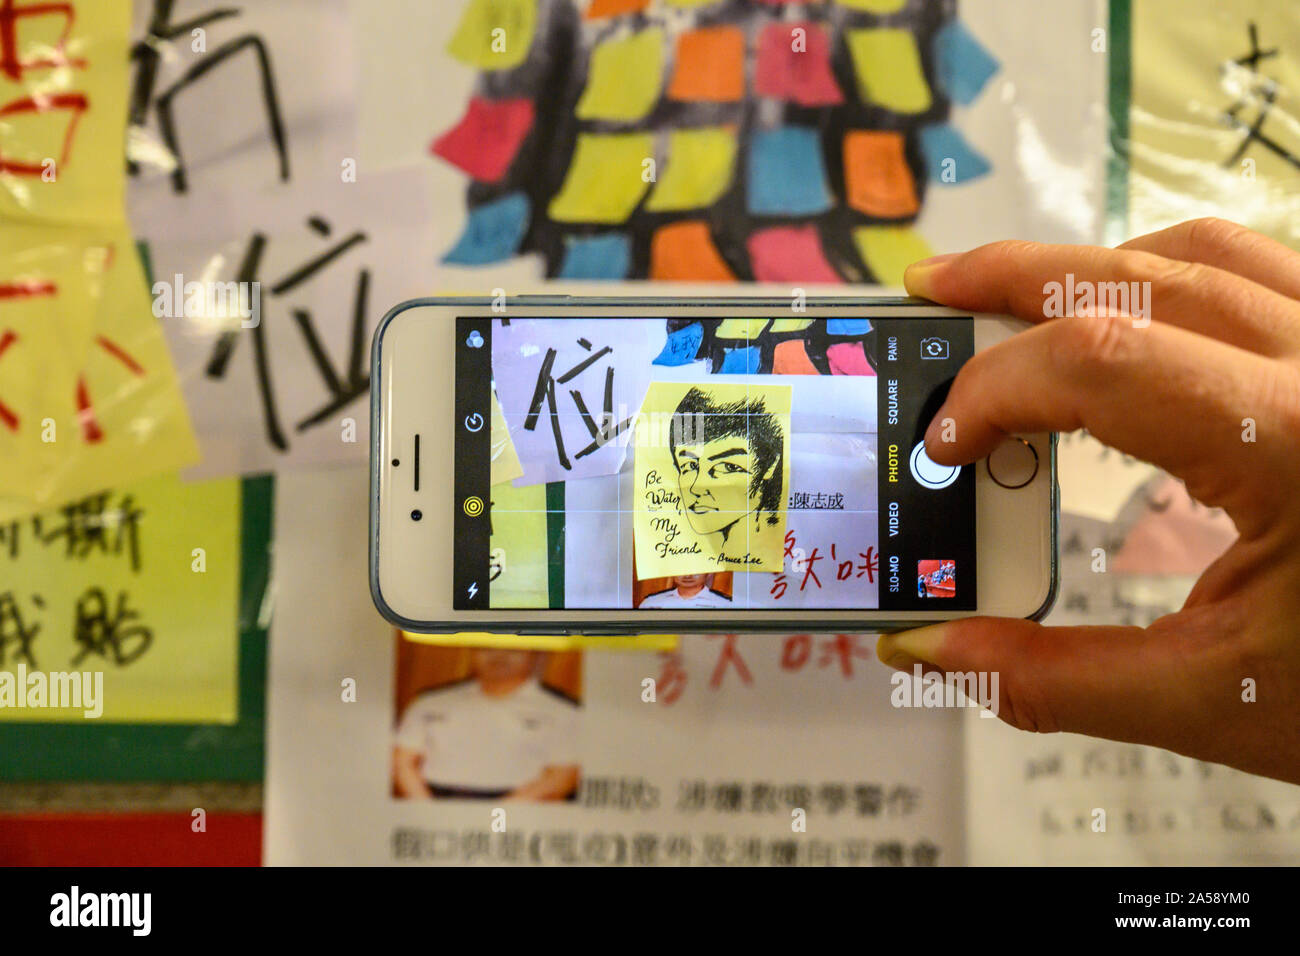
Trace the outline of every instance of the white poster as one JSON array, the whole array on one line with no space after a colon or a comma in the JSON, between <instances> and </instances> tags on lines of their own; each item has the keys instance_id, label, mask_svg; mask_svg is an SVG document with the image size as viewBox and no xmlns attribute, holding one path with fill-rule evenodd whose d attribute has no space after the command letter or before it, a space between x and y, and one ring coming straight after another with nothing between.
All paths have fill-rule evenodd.
<instances>
[{"instance_id":1,"label":"white poster","mask_svg":"<svg viewBox=\"0 0 1300 956\"><path fill-rule=\"evenodd\" d=\"M322 549L310 544L322 539L363 542L366 472L353 467L315 475L289 474L277 479L276 547L305 559L277 563L275 616L271 639L265 853L268 865L376 864L927 865L963 862L959 717L951 712L901 710L891 706L889 673L875 661L873 638L847 635L689 636L671 653L596 651L558 653L402 644L372 609L366 589L364 548Z\"/></svg>"}]
</instances>

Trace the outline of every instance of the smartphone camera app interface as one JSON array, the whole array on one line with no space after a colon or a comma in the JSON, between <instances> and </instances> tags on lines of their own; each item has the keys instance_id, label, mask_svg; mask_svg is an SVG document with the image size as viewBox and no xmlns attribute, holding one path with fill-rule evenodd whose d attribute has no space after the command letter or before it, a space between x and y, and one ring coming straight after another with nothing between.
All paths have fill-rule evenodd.
<instances>
[{"instance_id":1,"label":"smartphone camera app interface","mask_svg":"<svg viewBox=\"0 0 1300 956\"><path fill-rule=\"evenodd\" d=\"M456 320L456 360L453 606L457 609L876 610L975 609L975 469L940 465L925 455L924 433L962 363L974 353L971 318L795 318L463 318Z\"/></svg>"}]
</instances>

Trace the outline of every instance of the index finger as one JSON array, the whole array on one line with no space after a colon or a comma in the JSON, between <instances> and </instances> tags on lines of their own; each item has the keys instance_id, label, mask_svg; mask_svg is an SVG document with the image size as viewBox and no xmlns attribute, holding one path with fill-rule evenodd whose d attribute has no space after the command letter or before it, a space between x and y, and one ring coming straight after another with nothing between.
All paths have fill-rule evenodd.
<instances>
[{"instance_id":1,"label":"index finger","mask_svg":"<svg viewBox=\"0 0 1300 956\"><path fill-rule=\"evenodd\" d=\"M1225 507L1242 534L1264 529L1283 502L1267 483L1297 484L1292 446L1300 379L1285 365L1174 327L1157 325L1136 329L1124 318L1057 319L1027 330L978 353L962 367L926 435L926 453L934 462L964 464L987 455L1008 435L1085 428L1101 442L1159 466L1185 481L1191 495L1204 503ZM1254 424L1248 441L1242 433L1246 418Z\"/></svg>"},{"instance_id":2,"label":"index finger","mask_svg":"<svg viewBox=\"0 0 1300 956\"><path fill-rule=\"evenodd\" d=\"M1300 346L1300 303L1257 283L1214 266L1170 259L1148 252L1087 246L1049 245L1015 240L988 244L954 257L944 256L914 264L905 273L904 281L910 293L951 306L983 312L1008 313L1037 324L1056 317L1091 314L1106 314L1137 315L1136 325L1148 325L1150 320L1187 329L1267 356L1292 356Z\"/></svg>"}]
</instances>

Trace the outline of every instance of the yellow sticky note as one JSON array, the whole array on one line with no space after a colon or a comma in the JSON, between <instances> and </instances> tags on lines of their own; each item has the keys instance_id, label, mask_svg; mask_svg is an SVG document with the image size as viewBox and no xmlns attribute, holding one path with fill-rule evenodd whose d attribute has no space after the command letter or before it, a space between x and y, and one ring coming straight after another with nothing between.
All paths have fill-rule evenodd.
<instances>
[{"instance_id":1,"label":"yellow sticky note","mask_svg":"<svg viewBox=\"0 0 1300 956\"><path fill-rule=\"evenodd\" d=\"M735 130L723 127L673 131L670 136L668 156L663 174L649 198L646 208L652 212L678 211L713 205L726 191L732 182L737 146Z\"/></svg>"},{"instance_id":2,"label":"yellow sticky note","mask_svg":"<svg viewBox=\"0 0 1300 956\"><path fill-rule=\"evenodd\" d=\"M1294 157L1300 156L1300 27L1296 4L1287 0L1235 0L1231 3L1189 5L1173 0L1143 0L1132 5L1132 82L1129 137L1132 168L1128 178L1128 233L1113 236L1115 242L1202 216L1225 217L1300 250L1300 175ZM1262 54L1252 61L1252 49Z\"/></svg>"},{"instance_id":3,"label":"yellow sticky note","mask_svg":"<svg viewBox=\"0 0 1300 956\"><path fill-rule=\"evenodd\" d=\"M731 340L751 340L761 335L770 320L761 318L753 319L732 319L723 319L715 331L716 338Z\"/></svg>"},{"instance_id":4,"label":"yellow sticky note","mask_svg":"<svg viewBox=\"0 0 1300 956\"><path fill-rule=\"evenodd\" d=\"M131 4L125 0L72 0L67 11L58 5L16 4L8 27L14 48L2 51L7 65L0 75L0 218L33 222L72 222L102 224L123 220L125 173L123 162L127 105Z\"/></svg>"},{"instance_id":5,"label":"yellow sticky note","mask_svg":"<svg viewBox=\"0 0 1300 956\"><path fill-rule=\"evenodd\" d=\"M893 286L903 286L903 272L909 264L933 255L932 247L911 227L885 226L860 228L853 231L853 238L860 255L870 269L879 284Z\"/></svg>"},{"instance_id":6,"label":"yellow sticky note","mask_svg":"<svg viewBox=\"0 0 1300 956\"><path fill-rule=\"evenodd\" d=\"M494 390L491 395L490 430L490 484L495 486L503 482L508 482L523 475L524 471L513 441L509 432L509 427Z\"/></svg>"},{"instance_id":7,"label":"yellow sticky note","mask_svg":"<svg viewBox=\"0 0 1300 956\"><path fill-rule=\"evenodd\" d=\"M908 0L834 0L838 5L846 8L878 14L889 14L898 12L906 6Z\"/></svg>"},{"instance_id":8,"label":"yellow sticky note","mask_svg":"<svg viewBox=\"0 0 1300 956\"><path fill-rule=\"evenodd\" d=\"M159 321L154 317L138 251L126 228L14 227L0 231L0 288L18 292L0 295L0 339L8 342L0 358L0 474L0 522L87 494L186 467L198 461L198 447Z\"/></svg>"},{"instance_id":9,"label":"yellow sticky note","mask_svg":"<svg viewBox=\"0 0 1300 956\"><path fill-rule=\"evenodd\" d=\"M549 212L552 219L562 222L623 223L631 215L649 187L646 160L654 160L652 135L641 133L605 134L580 133L578 137L570 167L560 191L550 203Z\"/></svg>"},{"instance_id":10,"label":"yellow sticky note","mask_svg":"<svg viewBox=\"0 0 1300 956\"><path fill-rule=\"evenodd\" d=\"M404 639L421 644L452 647L480 647L546 651L589 650L613 650L662 652L677 650L680 636L674 634L582 635L557 634L553 635L525 635L483 632L460 632L449 634L423 634L399 631Z\"/></svg>"},{"instance_id":11,"label":"yellow sticky note","mask_svg":"<svg viewBox=\"0 0 1300 956\"><path fill-rule=\"evenodd\" d=\"M537 17L537 0L470 0L464 12L448 48L450 54L465 64L486 71L513 69L524 62L534 39Z\"/></svg>"},{"instance_id":12,"label":"yellow sticky note","mask_svg":"<svg viewBox=\"0 0 1300 956\"><path fill-rule=\"evenodd\" d=\"M863 101L879 105L899 113L912 114L925 112L932 104L932 94L923 74L919 52L913 35L909 30L880 28L851 30L845 34L857 77L859 94Z\"/></svg>"},{"instance_id":13,"label":"yellow sticky note","mask_svg":"<svg viewBox=\"0 0 1300 956\"><path fill-rule=\"evenodd\" d=\"M546 492L545 483L516 488L507 482L493 485L491 489L490 584L490 605L494 608L548 608L548 582Z\"/></svg>"},{"instance_id":14,"label":"yellow sticky note","mask_svg":"<svg viewBox=\"0 0 1300 956\"><path fill-rule=\"evenodd\" d=\"M778 319L773 321L772 330L775 333L802 331L812 325L813 319L803 319L799 320L791 319Z\"/></svg>"},{"instance_id":15,"label":"yellow sticky note","mask_svg":"<svg viewBox=\"0 0 1300 956\"><path fill-rule=\"evenodd\" d=\"M0 670L0 720L83 723L102 706L97 722L234 723L238 715L238 615L240 568L240 483L237 478L187 484L172 475L87 497L52 511L3 525L5 547L0 549L0 617L7 635ZM55 692L76 686L97 700L56 708ZM37 686L44 686L43 706L35 706Z\"/></svg>"},{"instance_id":16,"label":"yellow sticky note","mask_svg":"<svg viewBox=\"0 0 1300 956\"><path fill-rule=\"evenodd\" d=\"M575 109L578 119L635 122L649 114L658 100L662 81L664 33L658 28L649 28L617 39L607 40L596 47L592 54L589 81Z\"/></svg>"},{"instance_id":17,"label":"yellow sticky note","mask_svg":"<svg viewBox=\"0 0 1300 956\"><path fill-rule=\"evenodd\" d=\"M789 482L791 385L751 385L714 382L699 383L651 382L636 422L633 521L637 579L728 571L782 571Z\"/></svg>"},{"instance_id":18,"label":"yellow sticky note","mask_svg":"<svg viewBox=\"0 0 1300 956\"><path fill-rule=\"evenodd\" d=\"M12 226L0 231L0 350L0 459L6 463L0 473L0 511L4 511L4 491L45 479L67 449L57 444L60 430L74 427L64 411L72 402L91 337L105 262L102 256L86 260L82 244L67 240L63 231L52 227Z\"/></svg>"},{"instance_id":19,"label":"yellow sticky note","mask_svg":"<svg viewBox=\"0 0 1300 956\"><path fill-rule=\"evenodd\" d=\"M669 6L680 8L691 8L704 6L712 3L716 3L720 0L667 0Z\"/></svg>"}]
</instances>

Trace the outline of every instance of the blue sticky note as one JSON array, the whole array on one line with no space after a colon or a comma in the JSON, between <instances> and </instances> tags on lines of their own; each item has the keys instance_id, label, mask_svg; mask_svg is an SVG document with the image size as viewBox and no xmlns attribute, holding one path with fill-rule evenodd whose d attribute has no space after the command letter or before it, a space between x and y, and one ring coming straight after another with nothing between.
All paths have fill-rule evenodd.
<instances>
[{"instance_id":1,"label":"blue sticky note","mask_svg":"<svg viewBox=\"0 0 1300 956\"><path fill-rule=\"evenodd\" d=\"M484 265L508 260L515 255L527 231L530 215L530 202L524 193L512 193L501 198L472 208L464 231L455 246L443 258L443 263L463 265Z\"/></svg>"},{"instance_id":2,"label":"blue sticky note","mask_svg":"<svg viewBox=\"0 0 1300 956\"><path fill-rule=\"evenodd\" d=\"M935 34L933 44L937 78L940 85L952 100L964 106L972 103L999 68L999 62L959 20L952 20Z\"/></svg>"},{"instance_id":3,"label":"blue sticky note","mask_svg":"<svg viewBox=\"0 0 1300 956\"><path fill-rule=\"evenodd\" d=\"M719 374L758 374L760 370L760 349L756 346L726 350Z\"/></svg>"},{"instance_id":4,"label":"blue sticky note","mask_svg":"<svg viewBox=\"0 0 1300 956\"><path fill-rule=\"evenodd\" d=\"M961 185L975 180L990 172L991 166L986 159L969 145L957 129L948 125L937 125L923 128L920 133L922 151L925 156L930 182L941 185Z\"/></svg>"},{"instance_id":5,"label":"blue sticky note","mask_svg":"<svg viewBox=\"0 0 1300 956\"><path fill-rule=\"evenodd\" d=\"M803 127L782 127L757 133L753 138L749 153L747 206L752 215L812 215L827 211L833 202L827 184L820 138L817 130Z\"/></svg>"},{"instance_id":6,"label":"blue sticky note","mask_svg":"<svg viewBox=\"0 0 1300 956\"><path fill-rule=\"evenodd\" d=\"M701 323L696 322L668 334L666 342L660 354L653 360L652 364L664 366L677 366L689 364L695 360L703 339L703 328Z\"/></svg>"},{"instance_id":7,"label":"blue sticky note","mask_svg":"<svg viewBox=\"0 0 1300 956\"><path fill-rule=\"evenodd\" d=\"M622 234L615 233L586 237L569 237L565 257L558 278L574 280L617 280L626 278L631 268L631 245L628 237Z\"/></svg>"},{"instance_id":8,"label":"blue sticky note","mask_svg":"<svg viewBox=\"0 0 1300 956\"><path fill-rule=\"evenodd\" d=\"M868 319L828 319L826 325L826 331L828 335L837 336L861 336L871 332L871 325Z\"/></svg>"}]
</instances>

